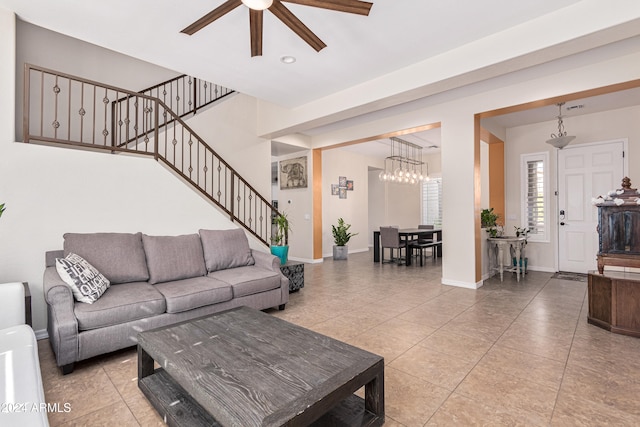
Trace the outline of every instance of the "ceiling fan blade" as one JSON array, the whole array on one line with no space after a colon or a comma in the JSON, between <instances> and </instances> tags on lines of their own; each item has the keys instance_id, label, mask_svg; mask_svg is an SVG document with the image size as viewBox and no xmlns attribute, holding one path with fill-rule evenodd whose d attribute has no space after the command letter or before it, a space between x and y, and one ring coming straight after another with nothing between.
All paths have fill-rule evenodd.
<instances>
[{"instance_id":1,"label":"ceiling fan blade","mask_svg":"<svg viewBox=\"0 0 640 427\"><path fill-rule=\"evenodd\" d=\"M269 10L279 19L313 48L317 51L321 50L327 45L319 38L287 8L278 1L274 1Z\"/></svg>"},{"instance_id":2,"label":"ceiling fan blade","mask_svg":"<svg viewBox=\"0 0 640 427\"><path fill-rule=\"evenodd\" d=\"M262 46L263 24L263 10L256 10L250 9L250 24L251 46L251 56L262 56Z\"/></svg>"},{"instance_id":3,"label":"ceiling fan blade","mask_svg":"<svg viewBox=\"0 0 640 427\"><path fill-rule=\"evenodd\" d=\"M241 0L228 0L217 8L202 17L181 31L181 33L192 35L203 28L231 11L242 4Z\"/></svg>"},{"instance_id":4,"label":"ceiling fan blade","mask_svg":"<svg viewBox=\"0 0 640 427\"><path fill-rule=\"evenodd\" d=\"M363 15L367 16L368 15L373 4L369 2L357 0L281 0L281 1L326 9L334 10L344 12Z\"/></svg>"}]
</instances>

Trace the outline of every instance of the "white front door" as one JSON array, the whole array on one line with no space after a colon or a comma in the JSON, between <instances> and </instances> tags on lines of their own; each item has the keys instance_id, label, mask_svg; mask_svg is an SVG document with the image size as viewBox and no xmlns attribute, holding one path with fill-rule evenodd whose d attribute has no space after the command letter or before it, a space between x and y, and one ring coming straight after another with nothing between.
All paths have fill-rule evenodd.
<instances>
[{"instance_id":1,"label":"white front door","mask_svg":"<svg viewBox=\"0 0 640 427\"><path fill-rule=\"evenodd\" d=\"M625 176L623 152L624 141L614 141L604 143L570 146L558 151L558 213L559 271L585 273L596 268L596 257L598 250L597 217L597 208L591 204L591 199L600 195L606 195L609 191L620 188L622 180Z\"/></svg>"}]
</instances>

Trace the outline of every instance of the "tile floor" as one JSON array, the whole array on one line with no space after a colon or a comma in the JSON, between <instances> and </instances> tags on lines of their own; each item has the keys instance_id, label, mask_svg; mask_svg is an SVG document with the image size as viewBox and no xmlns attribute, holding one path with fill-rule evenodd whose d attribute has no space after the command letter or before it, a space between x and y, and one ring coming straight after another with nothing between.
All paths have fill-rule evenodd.
<instances>
[{"instance_id":1,"label":"tile floor","mask_svg":"<svg viewBox=\"0 0 640 427\"><path fill-rule=\"evenodd\" d=\"M348 260L305 266L305 288L292 295L285 311L269 310L273 315L382 355L385 359L386 426L487 425L640 426L640 339L616 335L587 324L586 282L552 279L550 273L530 272L520 284L510 274L506 274L504 283L492 278L479 290L471 290L441 285L440 261L428 258L425 267L374 264L370 253L351 254ZM63 377L56 368L48 342L44 340L38 343L47 402L71 403L70 413L50 413L51 426L151 426L164 424L137 387L136 349L128 349L80 363L72 374Z\"/></svg>"}]
</instances>

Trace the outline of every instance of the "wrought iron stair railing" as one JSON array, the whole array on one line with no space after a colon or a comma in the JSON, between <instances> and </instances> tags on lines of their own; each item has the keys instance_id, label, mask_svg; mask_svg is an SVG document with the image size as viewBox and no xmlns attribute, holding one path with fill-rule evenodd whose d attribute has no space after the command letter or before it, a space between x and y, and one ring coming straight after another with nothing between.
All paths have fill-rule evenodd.
<instances>
[{"instance_id":1,"label":"wrought iron stair railing","mask_svg":"<svg viewBox=\"0 0 640 427\"><path fill-rule=\"evenodd\" d=\"M229 216L230 220L239 224L268 247L272 236L271 217L278 214L277 209L241 176L186 124L178 114L159 98L142 93L134 92L25 63L24 114L23 138L25 143L38 142L108 151L114 153L129 153L153 157L166 165Z\"/></svg>"},{"instance_id":2,"label":"wrought iron stair railing","mask_svg":"<svg viewBox=\"0 0 640 427\"><path fill-rule=\"evenodd\" d=\"M159 99L180 118L184 118L189 115L194 114L198 111L235 92L234 90L190 76L181 75L138 92L138 93ZM122 97L112 102L112 118L121 117L123 113L123 107L126 106L127 97ZM118 132L118 127L122 127L124 121L120 120L113 120L114 127L113 132ZM125 142L129 142L128 138Z\"/></svg>"}]
</instances>

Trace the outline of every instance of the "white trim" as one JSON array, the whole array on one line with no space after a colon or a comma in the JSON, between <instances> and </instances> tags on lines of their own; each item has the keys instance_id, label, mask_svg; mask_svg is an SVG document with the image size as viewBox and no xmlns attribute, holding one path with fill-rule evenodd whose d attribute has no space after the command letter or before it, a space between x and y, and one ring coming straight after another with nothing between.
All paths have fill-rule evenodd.
<instances>
[{"instance_id":1,"label":"white trim","mask_svg":"<svg viewBox=\"0 0 640 427\"><path fill-rule=\"evenodd\" d=\"M554 273L558 271L556 268L552 267L543 267L533 266L527 265L527 271L531 271L546 272Z\"/></svg>"},{"instance_id":2,"label":"white trim","mask_svg":"<svg viewBox=\"0 0 640 427\"><path fill-rule=\"evenodd\" d=\"M441 284L451 286L464 288L471 289L477 289L484 285L482 280L478 282L475 283L471 282L465 282L454 280L453 280L442 278L441 280Z\"/></svg>"},{"instance_id":3,"label":"white trim","mask_svg":"<svg viewBox=\"0 0 640 427\"><path fill-rule=\"evenodd\" d=\"M369 248L373 246L371 245L366 248L362 249L350 250L349 249L348 254L358 253L365 252L369 252L370 250ZM323 254L323 258L332 258L333 256L333 252L327 254Z\"/></svg>"},{"instance_id":4,"label":"white trim","mask_svg":"<svg viewBox=\"0 0 640 427\"><path fill-rule=\"evenodd\" d=\"M543 193L544 201L544 235L530 234L528 240L532 242L550 243L550 209L551 207L549 193L550 182L549 161L549 153L546 151L542 152L521 154L520 159L520 173L521 177L520 182L521 227L527 227L527 190L528 186L527 175L527 162L532 161L543 161L544 185Z\"/></svg>"},{"instance_id":5,"label":"white trim","mask_svg":"<svg viewBox=\"0 0 640 427\"><path fill-rule=\"evenodd\" d=\"M43 329L35 331L34 332L37 340L48 339L49 337L48 332L46 329Z\"/></svg>"},{"instance_id":6,"label":"white trim","mask_svg":"<svg viewBox=\"0 0 640 427\"><path fill-rule=\"evenodd\" d=\"M320 263L324 261L321 259L318 260L314 259L310 259L294 257L288 257L288 260L312 264L315 263Z\"/></svg>"}]
</instances>

